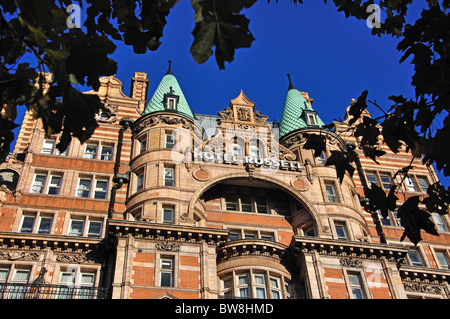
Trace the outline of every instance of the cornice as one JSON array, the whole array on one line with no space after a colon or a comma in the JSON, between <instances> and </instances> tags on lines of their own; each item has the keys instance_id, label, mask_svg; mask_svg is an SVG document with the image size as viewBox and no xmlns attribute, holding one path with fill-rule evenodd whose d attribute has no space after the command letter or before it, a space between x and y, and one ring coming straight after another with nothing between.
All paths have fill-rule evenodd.
<instances>
[{"instance_id":1,"label":"cornice","mask_svg":"<svg viewBox=\"0 0 450 319\"><path fill-rule=\"evenodd\" d=\"M279 260L287 253L288 246L284 245L280 243L262 240L249 240L244 239L242 240L232 241L224 244L217 248L217 260L220 262L234 257L251 256L255 256L270 257Z\"/></svg>"},{"instance_id":2,"label":"cornice","mask_svg":"<svg viewBox=\"0 0 450 319\"><path fill-rule=\"evenodd\" d=\"M196 227L181 225L155 223L151 223L144 221L131 221L115 220L109 219L107 227L109 232L108 236L115 238L125 238L129 236L139 239L169 241L187 242L198 243L204 241L210 244L216 244L227 240L228 236L228 230L203 227Z\"/></svg>"},{"instance_id":3,"label":"cornice","mask_svg":"<svg viewBox=\"0 0 450 319\"><path fill-rule=\"evenodd\" d=\"M408 251L407 247L399 245L390 245L364 242L354 241L335 240L323 238L318 238L299 236L295 235L292 240L290 247L295 254L310 253L316 251L321 254L342 257L352 257L366 259L378 259L383 257L391 261L395 261L398 263L404 259Z\"/></svg>"},{"instance_id":4,"label":"cornice","mask_svg":"<svg viewBox=\"0 0 450 319\"><path fill-rule=\"evenodd\" d=\"M7 249L28 249L32 250L51 249L57 251L68 251L91 250L99 250L99 246L104 248L103 238L80 237L56 235L49 235L21 233L7 232L0 232L0 248Z\"/></svg>"}]
</instances>

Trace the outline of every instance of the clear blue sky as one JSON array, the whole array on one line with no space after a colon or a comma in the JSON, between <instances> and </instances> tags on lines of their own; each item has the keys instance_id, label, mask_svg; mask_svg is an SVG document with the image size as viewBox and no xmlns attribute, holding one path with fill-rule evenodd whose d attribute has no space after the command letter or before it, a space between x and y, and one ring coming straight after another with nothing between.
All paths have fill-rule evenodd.
<instances>
[{"instance_id":1,"label":"clear blue sky","mask_svg":"<svg viewBox=\"0 0 450 319\"><path fill-rule=\"evenodd\" d=\"M156 51L141 55L134 54L131 48L120 43L112 58L118 61L119 67L116 77L124 83L124 93L129 94L131 78L135 71L147 72L149 80L149 99L167 70L169 58L173 61L172 69L191 108L201 114L214 114L228 106L230 100L239 95L241 89L256 104L256 108L273 119L280 120L288 83L287 73L291 73L293 82L297 89L308 92L314 100L313 106L325 124L343 117L351 98L357 98L365 89L369 91L369 99L388 108L392 103L386 99L389 95L402 95L413 98L415 92L410 84L414 67L407 62L398 64L402 54L396 50L398 40L389 36L374 37L364 21L344 17L331 2L326 6L322 0L307 0L297 5L285 0L279 2L260 0L252 8L242 11L251 21L249 26L255 39L251 47L237 50L234 61L225 65L226 70L219 70L213 55L205 64L197 65L189 52L193 39L191 32L194 28L194 12L188 0L181 0L170 13L160 48ZM373 107L369 107L373 116L382 115ZM424 5L425 0L416 0L415 5ZM416 19L418 11L414 11L412 18ZM445 185L450 184L439 175Z\"/></svg>"}]
</instances>

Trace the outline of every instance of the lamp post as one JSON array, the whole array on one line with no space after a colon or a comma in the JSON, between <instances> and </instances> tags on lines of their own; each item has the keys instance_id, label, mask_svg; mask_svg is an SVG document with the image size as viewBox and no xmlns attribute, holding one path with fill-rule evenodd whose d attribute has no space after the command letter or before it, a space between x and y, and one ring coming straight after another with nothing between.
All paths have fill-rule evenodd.
<instances>
[{"instance_id":1,"label":"lamp post","mask_svg":"<svg viewBox=\"0 0 450 319\"><path fill-rule=\"evenodd\" d=\"M119 131L118 140L114 170L113 182L114 184L111 191L110 201L108 211L108 218L112 218L114 211L115 198L117 189L119 189L125 184L129 183L129 171L125 174L119 174L120 162L123 140L123 134L127 129L131 127L131 126L134 121L130 118L122 118L119 123L121 127Z\"/></svg>"}]
</instances>

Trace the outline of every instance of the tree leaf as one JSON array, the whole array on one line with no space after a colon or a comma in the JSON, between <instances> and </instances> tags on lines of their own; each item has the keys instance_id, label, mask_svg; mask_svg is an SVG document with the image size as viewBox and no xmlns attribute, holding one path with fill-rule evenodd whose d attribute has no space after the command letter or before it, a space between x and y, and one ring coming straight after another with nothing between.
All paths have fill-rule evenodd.
<instances>
[{"instance_id":1,"label":"tree leaf","mask_svg":"<svg viewBox=\"0 0 450 319\"><path fill-rule=\"evenodd\" d=\"M332 155L328 158L325 164L325 166L329 166L334 165L336 169L337 176L339 179L342 184L342 182L346 172L348 172L350 176L354 176L353 175L355 168L350 164L352 161L346 153L339 151L331 151Z\"/></svg>"}]
</instances>

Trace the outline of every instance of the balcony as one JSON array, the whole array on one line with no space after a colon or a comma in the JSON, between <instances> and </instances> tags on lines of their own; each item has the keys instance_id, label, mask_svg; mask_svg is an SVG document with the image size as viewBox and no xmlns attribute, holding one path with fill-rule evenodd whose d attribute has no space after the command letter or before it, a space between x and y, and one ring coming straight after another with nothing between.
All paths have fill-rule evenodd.
<instances>
[{"instance_id":1,"label":"balcony","mask_svg":"<svg viewBox=\"0 0 450 319\"><path fill-rule=\"evenodd\" d=\"M90 287L76 287L65 285L37 284L33 283L0 283L0 299L110 299L108 288Z\"/></svg>"}]
</instances>

